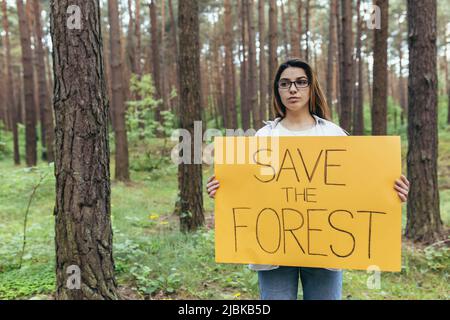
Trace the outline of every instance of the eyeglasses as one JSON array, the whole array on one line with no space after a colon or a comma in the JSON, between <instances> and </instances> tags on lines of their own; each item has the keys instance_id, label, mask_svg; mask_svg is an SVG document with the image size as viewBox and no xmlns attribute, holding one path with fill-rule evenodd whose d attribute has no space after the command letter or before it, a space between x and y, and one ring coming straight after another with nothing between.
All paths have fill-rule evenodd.
<instances>
[{"instance_id":1,"label":"eyeglasses","mask_svg":"<svg viewBox=\"0 0 450 320\"><path fill-rule=\"evenodd\" d=\"M291 81L287 79L280 79L278 83L278 87L279 89L288 90L290 89L292 84L294 84L297 90L300 88L305 88L309 86L309 80L305 79L298 79L294 81Z\"/></svg>"}]
</instances>

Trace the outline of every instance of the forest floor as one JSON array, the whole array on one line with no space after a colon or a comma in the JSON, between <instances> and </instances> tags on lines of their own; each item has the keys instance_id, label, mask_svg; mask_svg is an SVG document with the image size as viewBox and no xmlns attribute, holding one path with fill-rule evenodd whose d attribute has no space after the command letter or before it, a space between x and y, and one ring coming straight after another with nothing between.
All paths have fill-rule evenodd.
<instances>
[{"instance_id":1,"label":"forest floor","mask_svg":"<svg viewBox=\"0 0 450 320\"><path fill-rule=\"evenodd\" d=\"M130 153L133 169L131 173L132 183L112 183L112 219L114 234L114 256L120 293L126 299L258 299L257 274L244 265L218 264L214 262L214 236L213 201L204 194L207 223L204 228L193 234L185 235L179 232L178 217L172 214L177 196L177 167L166 160L159 169L145 169L148 162L155 163L155 159L148 159L144 153L135 150ZM12 165L11 157L0 161L0 299L52 299L55 286L55 273L54 218L53 214L55 181L53 174L53 165L41 164L32 169ZM450 257L448 245L441 246L437 245L426 248L413 245L404 239L402 249L402 271L398 273L381 272L380 288L369 289L367 284L371 274L364 271L344 270L343 299L450 299L449 275ZM450 127L440 131L439 142L439 178L441 218L446 226L450 226ZM24 218L31 192L42 176L44 180L37 190L29 209L26 233L26 244L21 269L19 263L23 242ZM406 145L402 142L403 172L406 172ZM212 167L204 166L204 181L212 174ZM151 141L149 148L159 148L161 141ZM406 224L406 204L403 208L403 229ZM299 295L301 299L302 293L300 284Z\"/></svg>"}]
</instances>

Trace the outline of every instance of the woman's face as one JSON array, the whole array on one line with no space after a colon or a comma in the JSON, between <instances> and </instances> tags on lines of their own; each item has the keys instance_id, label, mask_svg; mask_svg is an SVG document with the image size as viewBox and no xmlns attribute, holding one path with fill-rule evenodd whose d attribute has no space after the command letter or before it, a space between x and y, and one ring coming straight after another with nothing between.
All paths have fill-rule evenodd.
<instances>
[{"instance_id":1,"label":"woman's face","mask_svg":"<svg viewBox=\"0 0 450 320\"><path fill-rule=\"evenodd\" d=\"M283 105L286 107L287 111L297 112L304 108L308 109L308 107L310 92L309 80L303 68L289 67L282 72L278 85L278 89ZM290 83L294 81L296 83Z\"/></svg>"}]
</instances>

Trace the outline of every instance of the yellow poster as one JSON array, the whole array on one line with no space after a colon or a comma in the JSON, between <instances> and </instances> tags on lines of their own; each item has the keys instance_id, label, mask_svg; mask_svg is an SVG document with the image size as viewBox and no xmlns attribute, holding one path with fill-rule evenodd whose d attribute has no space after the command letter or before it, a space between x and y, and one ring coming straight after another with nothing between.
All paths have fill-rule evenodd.
<instances>
[{"instance_id":1,"label":"yellow poster","mask_svg":"<svg viewBox=\"0 0 450 320\"><path fill-rule=\"evenodd\" d=\"M401 158L400 137L395 136L369 137L358 136L354 137L216 137L214 143L215 176L220 183L215 202L215 245L216 263L243 263L367 270L377 268L382 271L401 271L401 203L393 184L401 175Z\"/></svg>"}]
</instances>

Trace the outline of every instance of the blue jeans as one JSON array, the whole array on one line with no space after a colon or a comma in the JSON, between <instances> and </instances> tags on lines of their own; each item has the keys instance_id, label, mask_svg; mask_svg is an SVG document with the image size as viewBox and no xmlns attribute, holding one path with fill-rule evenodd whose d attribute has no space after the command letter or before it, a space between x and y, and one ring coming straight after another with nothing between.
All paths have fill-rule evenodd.
<instances>
[{"instance_id":1,"label":"blue jeans","mask_svg":"<svg viewBox=\"0 0 450 320\"><path fill-rule=\"evenodd\" d=\"M333 271L321 268L297 267L291 267L281 266L275 270L262 271L258 271L260 298L263 300L297 300L299 272L302 283L304 300L340 300L342 295L342 271Z\"/></svg>"}]
</instances>

